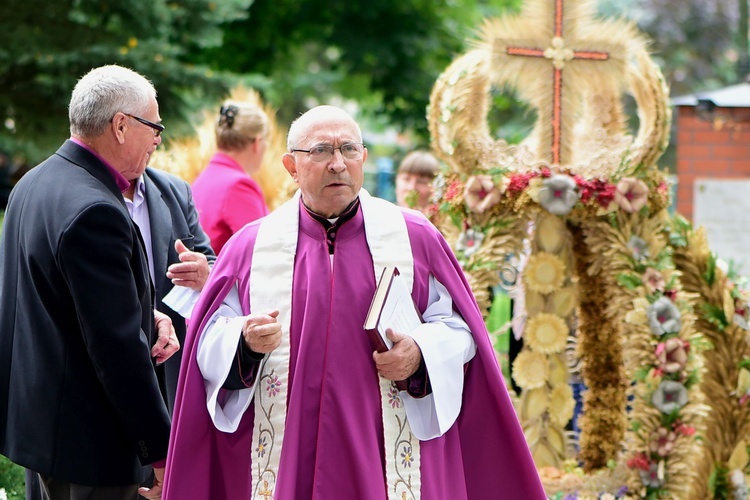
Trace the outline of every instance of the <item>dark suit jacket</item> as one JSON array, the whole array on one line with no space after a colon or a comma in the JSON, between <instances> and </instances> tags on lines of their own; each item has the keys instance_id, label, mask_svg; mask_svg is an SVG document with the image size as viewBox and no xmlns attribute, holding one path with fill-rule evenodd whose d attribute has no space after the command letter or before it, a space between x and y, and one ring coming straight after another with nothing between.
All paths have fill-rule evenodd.
<instances>
[{"instance_id":1,"label":"dark suit jacket","mask_svg":"<svg viewBox=\"0 0 750 500\"><path fill-rule=\"evenodd\" d=\"M151 243L155 277L154 281L156 308L171 317L180 345L184 343L186 328L185 319L161 302L164 296L172 290L173 284L166 276L166 270L172 264L179 262L179 258L174 246L176 239L180 239L189 249L206 255L210 264L216 259L209 240L199 223L189 184L175 176L159 170L149 168L143 175L151 229ZM178 377L182 351L180 350L156 370L163 371L163 382L170 413L174 405Z\"/></svg>"},{"instance_id":2,"label":"dark suit jacket","mask_svg":"<svg viewBox=\"0 0 750 500\"><path fill-rule=\"evenodd\" d=\"M24 467L64 481L99 486L130 484L143 481L143 466L166 457L170 420L161 394L150 353L154 340L151 284L141 238L112 176L93 154L69 140L55 154L24 176L11 193L1 238L0 315L0 452Z\"/></svg>"}]
</instances>

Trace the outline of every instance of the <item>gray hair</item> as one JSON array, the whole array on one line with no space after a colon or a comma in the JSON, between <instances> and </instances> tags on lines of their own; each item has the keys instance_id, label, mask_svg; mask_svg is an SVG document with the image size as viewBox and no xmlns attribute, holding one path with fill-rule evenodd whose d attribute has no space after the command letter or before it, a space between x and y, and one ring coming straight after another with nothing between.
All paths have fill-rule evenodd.
<instances>
[{"instance_id":1,"label":"gray hair","mask_svg":"<svg viewBox=\"0 0 750 500\"><path fill-rule=\"evenodd\" d=\"M290 151L297 148L314 127L319 125L322 122L350 122L355 129L358 135L358 142L362 142L362 133L360 128L356 121L344 110L334 106L326 105L322 105L309 110L296 119L290 126L287 137L287 149Z\"/></svg>"},{"instance_id":2,"label":"gray hair","mask_svg":"<svg viewBox=\"0 0 750 500\"><path fill-rule=\"evenodd\" d=\"M80 79L73 90L69 106L70 134L82 137L94 137L100 135L105 129L117 112L122 112L138 116L148 111L151 100L156 98L156 91L152 83L141 75L130 69L116 65L107 65L92 70Z\"/></svg>"}]
</instances>

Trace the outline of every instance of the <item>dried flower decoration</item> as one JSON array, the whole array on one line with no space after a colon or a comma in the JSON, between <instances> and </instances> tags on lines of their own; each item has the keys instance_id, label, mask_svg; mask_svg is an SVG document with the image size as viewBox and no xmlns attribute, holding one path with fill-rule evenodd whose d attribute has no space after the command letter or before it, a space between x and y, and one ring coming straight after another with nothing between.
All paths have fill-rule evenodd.
<instances>
[{"instance_id":1,"label":"dried flower decoration","mask_svg":"<svg viewBox=\"0 0 750 500\"><path fill-rule=\"evenodd\" d=\"M649 469L645 471L641 470L639 471L642 483L647 487L656 488L660 488L663 484L663 479L659 477L658 462L651 462L649 465Z\"/></svg>"},{"instance_id":2,"label":"dried flower decoration","mask_svg":"<svg viewBox=\"0 0 750 500\"><path fill-rule=\"evenodd\" d=\"M572 389L569 385L559 385L552 390L550 394L550 420L553 424L563 427L573 416L575 405Z\"/></svg>"},{"instance_id":3,"label":"dried flower decoration","mask_svg":"<svg viewBox=\"0 0 750 500\"><path fill-rule=\"evenodd\" d=\"M688 394L687 389L682 383L670 380L663 380L652 396L652 404L664 414L670 414L675 410L683 407L688 402Z\"/></svg>"},{"instance_id":4,"label":"dried flower decoration","mask_svg":"<svg viewBox=\"0 0 750 500\"><path fill-rule=\"evenodd\" d=\"M467 229L462 233L460 234L455 244L456 251L463 253L464 257L469 257L480 248L485 235L479 230L471 229Z\"/></svg>"},{"instance_id":5,"label":"dried flower decoration","mask_svg":"<svg viewBox=\"0 0 750 500\"><path fill-rule=\"evenodd\" d=\"M578 201L578 195L576 191L576 182L570 176L557 174L543 180L538 195L540 204L549 212L556 215L565 215L569 213Z\"/></svg>"},{"instance_id":6,"label":"dried flower decoration","mask_svg":"<svg viewBox=\"0 0 750 500\"><path fill-rule=\"evenodd\" d=\"M644 182L638 179L632 178L623 178L618 182L614 196L614 200L620 207L623 210L630 213L636 212L642 208L648 202L648 188Z\"/></svg>"},{"instance_id":7,"label":"dried flower decoration","mask_svg":"<svg viewBox=\"0 0 750 500\"><path fill-rule=\"evenodd\" d=\"M678 337L668 338L665 342L658 343L655 353L657 357L660 369L666 373L678 373L683 370L688 360L689 343L683 339Z\"/></svg>"},{"instance_id":8,"label":"dried flower decoration","mask_svg":"<svg viewBox=\"0 0 750 500\"><path fill-rule=\"evenodd\" d=\"M666 333L676 333L680 331L681 325L681 313L675 304L668 297L661 297L648 307L647 314L651 330L654 335L660 336Z\"/></svg>"},{"instance_id":9,"label":"dried flower decoration","mask_svg":"<svg viewBox=\"0 0 750 500\"><path fill-rule=\"evenodd\" d=\"M555 255L543 252L530 256L523 272L524 281L529 290L543 294L548 294L561 288L564 281L565 267L562 261Z\"/></svg>"},{"instance_id":10,"label":"dried flower decoration","mask_svg":"<svg viewBox=\"0 0 750 500\"><path fill-rule=\"evenodd\" d=\"M671 453L675 446L675 442L677 438L677 434L675 432L663 427L659 427L656 431L651 434L650 450L661 457L665 457Z\"/></svg>"},{"instance_id":11,"label":"dried flower decoration","mask_svg":"<svg viewBox=\"0 0 750 500\"><path fill-rule=\"evenodd\" d=\"M491 176L487 175L470 176L465 187L464 196L466 204L470 211L477 213L482 213L498 203L500 199L501 195L499 188L495 185Z\"/></svg>"},{"instance_id":12,"label":"dried flower decoration","mask_svg":"<svg viewBox=\"0 0 750 500\"><path fill-rule=\"evenodd\" d=\"M549 376L549 364L544 354L527 350L523 350L516 358L513 363L512 369L513 377L518 385L524 389L528 390L542 387L546 382Z\"/></svg>"},{"instance_id":13,"label":"dried flower decoration","mask_svg":"<svg viewBox=\"0 0 750 500\"><path fill-rule=\"evenodd\" d=\"M657 292L664 292L666 283L664 278L660 271L654 268L648 267L641 278L646 289L647 294L651 295Z\"/></svg>"},{"instance_id":14,"label":"dried flower decoration","mask_svg":"<svg viewBox=\"0 0 750 500\"><path fill-rule=\"evenodd\" d=\"M631 236L627 246L631 251L635 260L639 261L647 259L650 255L648 245L645 240L639 237L635 236Z\"/></svg>"},{"instance_id":15,"label":"dried flower decoration","mask_svg":"<svg viewBox=\"0 0 750 500\"><path fill-rule=\"evenodd\" d=\"M566 345L568 333L568 328L563 319L555 315L546 313L540 313L529 320L526 327L524 338L533 350L547 354L556 353L563 351Z\"/></svg>"}]
</instances>

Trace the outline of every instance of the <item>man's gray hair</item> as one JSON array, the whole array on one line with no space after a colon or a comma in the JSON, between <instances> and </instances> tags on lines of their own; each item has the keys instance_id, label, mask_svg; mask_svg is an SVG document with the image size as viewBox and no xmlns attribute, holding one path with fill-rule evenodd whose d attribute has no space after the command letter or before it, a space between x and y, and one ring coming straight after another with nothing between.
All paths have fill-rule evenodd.
<instances>
[{"instance_id":1,"label":"man's gray hair","mask_svg":"<svg viewBox=\"0 0 750 500\"><path fill-rule=\"evenodd\" d=\"M362 142L362 133L360 128L356 121L344 110L334 106L326 105L322 105L309 110L296 119L290 126L287 137L287 149L290 151L299 147L307 135L311 132L313 127L319 125L323 122L335 121L344 122L350 122L355 129L358 135L358 142Z\"/></svg>"},{"instance_id":2,"label":"man's gray hair","mask_svg":"<svg viewBox=\"0 0 750 500\"><path fill-rule=\"evenodd\" d=\"M152 83L141 75L130 69L116 65L108 65L93 69L80 79L73 90L69 106L70 134L82 137L94 137L100 135L105 129L117 112L122 112L138 116L147 112L152 98L156 99L156 91Z\"/></svg>"}]
</instances>

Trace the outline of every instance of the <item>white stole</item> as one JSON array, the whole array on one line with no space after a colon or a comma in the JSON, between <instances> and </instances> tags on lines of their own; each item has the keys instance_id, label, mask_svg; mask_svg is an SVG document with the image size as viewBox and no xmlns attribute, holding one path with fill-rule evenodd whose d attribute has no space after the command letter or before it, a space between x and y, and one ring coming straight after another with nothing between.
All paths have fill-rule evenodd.
<instances>
[{"instance_id":1,"label":"white stole","mask_svg":"<svg viewBox=\"0 0 750 500\"><path fill-rule=\"evenodd\" d=\"M293 198L266 217L260 225L254 249L250 277L250 307L253 312L278 309L282 332L282 342L263 363L254 395L255 406L252 456L252 498L264 498L275 491L283 442L287 410L287 392L289 385L290 329L294 264L299 227L299 191ZM420 443L411 432L402 400L393 382L380 377L381 401L385 442L386 475L388 499L420 499ZM365 234L373 260L373 274L376 283L385 265L397 265L410 290L413 286L413 257L405 221L400 209L389 202L372 197L363 188L359 194L365 225ZM397 458L402 453L408 453L412 460L407 470Z\"/></svg>"}]
</instances>

